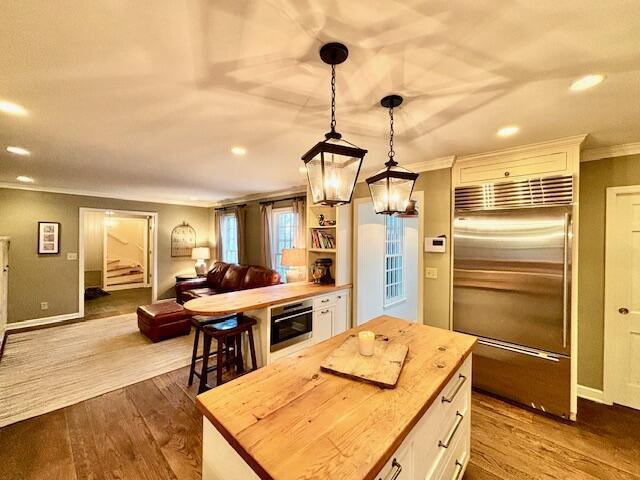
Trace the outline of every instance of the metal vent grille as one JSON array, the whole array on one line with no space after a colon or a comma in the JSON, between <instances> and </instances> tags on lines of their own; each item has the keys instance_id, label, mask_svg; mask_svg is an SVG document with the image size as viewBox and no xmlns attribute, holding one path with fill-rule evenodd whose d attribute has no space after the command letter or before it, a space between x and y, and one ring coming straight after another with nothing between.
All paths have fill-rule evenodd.
<instances>
[{"instance_id":1,"label":"metal vent grille","mask_svg":"<svg viewBox=\"0 0 640 480\"><path fill-rule=\"evenodd\" d=\"M464 187L456 187L455 192L455 210L485 210L530 207L553 205L565 205L573 203L573 176L553 176L519 181L495 183Z\"/></svg>"}]
</instances>

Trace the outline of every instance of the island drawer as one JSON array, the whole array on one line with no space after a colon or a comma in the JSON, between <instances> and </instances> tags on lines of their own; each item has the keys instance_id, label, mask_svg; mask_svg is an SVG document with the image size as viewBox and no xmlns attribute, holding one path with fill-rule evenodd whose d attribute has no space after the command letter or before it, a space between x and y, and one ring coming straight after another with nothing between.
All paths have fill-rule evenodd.
<instances>
[{"instance_id":1,"label":"island drawer","mask_svg":"<svg viewBox=\"0 0 640 480\"><path fill-rule=\"evenodd\" d=\"M328 307L335 306L337 301L337 295L335 293L327 295L319 296L313 298L313 310L323 309Z\"/></svg>"},{"instance_id":2,"label":"island drawer","mask_svg":"<svg viewBox=\"0 0 640 480\"><path fill-rule=\"evenodd\" d=\"M467 417L461 426L461 434L448 453L441 460L437 466L432 477L427 477L427 479L440 480L461 480L467 465L470 455L470 419Z\"/></svg>"}]
</instances>

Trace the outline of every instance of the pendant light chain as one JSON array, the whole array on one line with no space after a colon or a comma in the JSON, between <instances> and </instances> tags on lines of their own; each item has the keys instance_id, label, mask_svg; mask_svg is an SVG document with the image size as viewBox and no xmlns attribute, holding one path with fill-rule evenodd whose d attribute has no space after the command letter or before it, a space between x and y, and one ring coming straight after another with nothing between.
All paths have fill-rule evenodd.
<instances>
[{"instance_id":1,"label":"pendant light chain","mask_svg":"<svg viewBox=\"0 0 640 480\"><path fill-rule=\"evenodd\" d=\"M390 150L388 154L389 160L389 162L395 163L394 156L395 156L394 147L393 149L394 143L394 123L393 110L393 106L389 108L390 122L390 137L389 144Z\"/></svg>"},{"instance_id":2,"label":"pendant light chain","mask_svg":"<svg viewBox=\"0 0 640 480\"><path fill-rule=\"evenodd\" d=\"M335 65L331 65L332 70L331 83L331 122L330 126L332 132L335 132L336 123L335 114L335 94L336 90L335 83Z\"/></svg>"}]
</instances>

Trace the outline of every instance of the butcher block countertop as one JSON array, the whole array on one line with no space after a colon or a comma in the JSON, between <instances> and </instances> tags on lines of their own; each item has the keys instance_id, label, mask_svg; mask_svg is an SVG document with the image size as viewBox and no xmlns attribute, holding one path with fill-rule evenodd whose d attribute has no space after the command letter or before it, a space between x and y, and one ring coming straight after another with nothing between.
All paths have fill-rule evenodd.
<instances>
[{"instance_id":1,"label":"butcher block countertop","mask_svg":"<svg viewBox=\"0 0 640 480\"><path fill-rule=\"evenodd\" d=\"M320 285L309 282L295 282L220 294L203 297L188 301L183 305L186 309L195 314L213 316L245 312L301 299L329 293L339 290L351 288L351 284L333 285Z\"/></svg>"},{"instance_id":2,"label":"butcher block countertop","mask_svg":"<svg viewBox=\"0 0 640 480\"><path fill-rule=\"evenodd\" d=\"M476 340L471 336L408 322L390 316L382 316L321 343L298 352L198 396L197 403L201 411L261 479L373 479L382 468L471 352ZM351 334L364 329L387 335L391 341L406 343L409 351L396 388L387 389L322 372L319 367L322 361Z\"/></svg>"}]
</instances>

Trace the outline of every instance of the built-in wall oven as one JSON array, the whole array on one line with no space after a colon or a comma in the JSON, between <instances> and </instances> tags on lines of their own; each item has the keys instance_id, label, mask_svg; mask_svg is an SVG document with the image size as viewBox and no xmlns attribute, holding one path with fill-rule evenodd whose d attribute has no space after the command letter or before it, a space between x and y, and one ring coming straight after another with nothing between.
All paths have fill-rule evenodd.
<instances>
[{"instance_id":1,"label":"built-in wall oven","mask_svg":"<svg viewBox=\"0 0 640 480\"><path fill-rule=\"evenodd\" d=\"M309 299L304 301L276 307L272 308L271 313L271 324L270 351L274 352L304 341L312 337L313 324L312 320L313 314L313 300Z\"/></svg>"}]
</instances>

